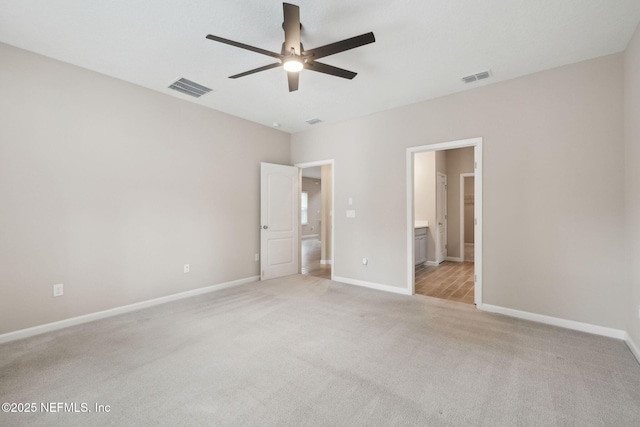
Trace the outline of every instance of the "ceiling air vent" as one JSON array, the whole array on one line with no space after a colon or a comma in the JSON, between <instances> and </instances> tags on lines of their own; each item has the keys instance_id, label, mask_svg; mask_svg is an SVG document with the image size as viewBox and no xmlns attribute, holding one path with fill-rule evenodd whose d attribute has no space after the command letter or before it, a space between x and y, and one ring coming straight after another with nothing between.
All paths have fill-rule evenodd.
<instances>
[{"instance_id":1,"label":"ceiling air vent","mask_svg":"<svg viewBox=\"0 0 640 427\"><path fill-rule=\"evenodd\" d=\"M206 87L184 78L181 78L168 87L168 88L178 91L187 95L192 96L198 98L212 91L212 89Z\"/></svg>"},{"instance_id":2,"label":"ceiling air vent","mask_svg":"<svg viewBox=\"0 0 640 427\"><path fill-rule=\"evenodd\" d=\"M473 82L491 77L491 72L489 69L488 71L484 71L479 73L474 74L463 77L462 79L464 83L471 83Z\"/></svg>"},{"instance_id":3,"label":"ceiling air vent","mask_svg":"<svg viewBox=\"0 0 640 427\"><path fill-rule=\"evenodd\" d=\"M317 118L313 118L306 121L307 124L313 125L321 122L323 121Z\"/></svg>"}]
</instances>

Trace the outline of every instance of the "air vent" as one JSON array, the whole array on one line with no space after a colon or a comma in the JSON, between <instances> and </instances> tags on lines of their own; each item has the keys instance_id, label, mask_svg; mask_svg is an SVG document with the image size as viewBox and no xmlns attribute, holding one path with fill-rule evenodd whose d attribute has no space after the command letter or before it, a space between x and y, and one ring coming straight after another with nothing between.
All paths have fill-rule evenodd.
<instances>
[{"instance_id":1,"label":"air vent","mask_svg":"<svg viewBox=\"0 0 640 427\"><path fill-rule=\"evenodd\" d=\"M313 125L321 122L323 121L317 118L313 118L306 121L307 124Z\"/></svg>"},{"instance_id":2,"label":"air vent","mask_svg":"<svg viewBox=\"0 0 640 427\"><path fill-rule=\"evenodd\" d=\"M471 83L480 80L488 78L492 75L490 70L486 71L485 71L470 75L463 77L462 79L464 83Z\"/></svg>"},{"instance_id":3,"label":"air vent","mask_svg":"<svg viewBox=\"0 0 640 427\"><path fill-rule=\"evenodd\" d=\"M206 87L184 78L181 78L168 87L168 88L178 91L187 95L192 96L198 98L212 91L212 89Z\"/></svg>"}]
</instances>

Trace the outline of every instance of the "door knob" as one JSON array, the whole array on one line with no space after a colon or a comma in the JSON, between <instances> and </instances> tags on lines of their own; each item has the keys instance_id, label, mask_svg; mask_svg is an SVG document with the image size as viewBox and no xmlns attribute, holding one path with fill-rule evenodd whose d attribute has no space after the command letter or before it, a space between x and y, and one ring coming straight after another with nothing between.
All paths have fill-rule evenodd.
<instances>
[{"instance_id":1,"label":"door knob","mask_svg":"<svg viewBox=\"0 0 640 427\"><path fill-rule=\"evenodd\" d=\"M265 225L260 228L267 230L265 229L268 229L268 225Z\"/></svg>"}]
</instances>

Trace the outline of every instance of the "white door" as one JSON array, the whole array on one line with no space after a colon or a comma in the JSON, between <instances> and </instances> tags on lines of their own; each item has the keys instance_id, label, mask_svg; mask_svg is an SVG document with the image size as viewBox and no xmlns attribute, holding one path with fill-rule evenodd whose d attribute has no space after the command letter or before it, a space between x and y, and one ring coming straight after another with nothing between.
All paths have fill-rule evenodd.
<instances>
[{"instance_id":1,"label":"white door","mask_svg":"<svg viewBox=\"0 0 640 427\"><path fill-rule=\"evenodd\" d=\"M447 255L447 176L441 173L437 173L436 204L436 214L438 238L437 255L437 262L440 263L446 259Z\"/></svg>"},{"instance_id":2,"label":"white door","mask_svg":"<svg viewBox=\"0 0 640 427\"><path fill-rule=\"evenodd\" d=\"M299 271L298 262L299 210L299 173L297 167L265 163L261 163L261 260L260 267L262 280L295 274Z\"/></svg>"}]
</instances>

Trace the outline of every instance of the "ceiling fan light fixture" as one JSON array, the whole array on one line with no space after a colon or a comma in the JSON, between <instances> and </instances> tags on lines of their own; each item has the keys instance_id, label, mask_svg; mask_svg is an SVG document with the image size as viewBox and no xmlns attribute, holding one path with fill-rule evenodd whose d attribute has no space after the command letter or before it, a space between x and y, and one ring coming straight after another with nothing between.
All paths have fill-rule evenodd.
<instances>
[{"instance_id":1,"label":"ceiling fan light fixture","mask_svg":"<svg viewBox=\"0 0 640 427\"><path fill-rule=\"evenodd\" d=\"M298 58L296 57L292 57L294 58L288 58L284 60L283 64L283 68L288 72L298 72L302 70L303 69L303 65L302 61Z\"/></svg>"}]
</instances>

